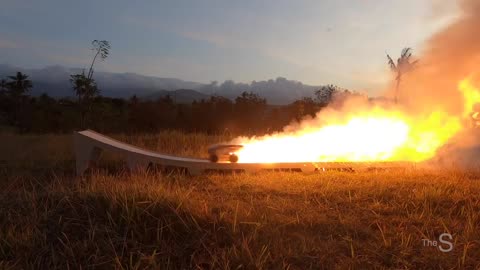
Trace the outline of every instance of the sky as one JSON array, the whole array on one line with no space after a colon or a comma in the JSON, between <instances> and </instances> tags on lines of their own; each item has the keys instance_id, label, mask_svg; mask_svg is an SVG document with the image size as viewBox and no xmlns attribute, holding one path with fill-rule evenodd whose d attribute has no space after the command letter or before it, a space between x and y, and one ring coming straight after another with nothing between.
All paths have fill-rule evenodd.
<instances>
[{"instance_id":1,"label":"sky","mask_svg":"<svg viewBox=\"0 0 480 270\"><path fill-rule=\"evenodd\" d=\"M95 39L110 41L112 49L109 58L98 64L97 70L116 72L130 72L160 77L170 77L205 83L230 79L240 83L283 77L312 85L335 84L346 88L373 92L382 88L391 76L386 61L386 51L396 58L403 47L411 47L420 55L426 39L456 16L455 0L244 0L240 1L218 0L170 0L127 0L0 0L0 64L7 64L27 68L38 68L54 65L73 67L87 67L93 55L90 42Z\"/></svg>"}]
</instances>

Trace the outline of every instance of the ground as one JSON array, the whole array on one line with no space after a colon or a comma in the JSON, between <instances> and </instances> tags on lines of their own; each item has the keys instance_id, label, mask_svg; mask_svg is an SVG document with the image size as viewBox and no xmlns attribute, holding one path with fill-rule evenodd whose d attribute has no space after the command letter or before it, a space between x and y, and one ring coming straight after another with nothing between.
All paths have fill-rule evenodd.
<instances>
[{"instance_id":1,"label":"ground","mask_svg":"<svg viewBox=\"0 0 480 270\"><path fill-rule=\"evenodd\" d=\"M104 155L98 168L84 177L75 177L71 135L25 135L1 134L0 139L0 268L51 269L94 268L142 269L149 268L172 269L338 269L376 268L415 269L474 269L480 267L480 176L459 171L412 169L400 171L362 173L334 172L309 174L295 173L276 173L189 176L154 172L129 174L117 156ZM189 135L176 132L164 132L160 134L130 136L113 134L118 139L159 151L186 156L205 156L209 144L229 139L223 136ZM434 246L426 246L426 240L437 241L442 233L451 233L453 249L444 253Z\"/></svg>"}]
</instances>

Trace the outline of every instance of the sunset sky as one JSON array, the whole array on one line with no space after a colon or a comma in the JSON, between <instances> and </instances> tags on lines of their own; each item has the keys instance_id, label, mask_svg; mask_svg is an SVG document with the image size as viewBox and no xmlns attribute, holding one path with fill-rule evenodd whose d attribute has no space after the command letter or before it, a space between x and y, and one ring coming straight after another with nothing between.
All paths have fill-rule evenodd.
<instances>
[{"instance_id":1,"label":"sunset sky","mask_svg":"<svg viewBox=\"0 0 480 270\"><path fill-rule=\"evenodd\" d=\"M78 1L56 0L2 0L0 12L0 63L29 68L36 68L52 65L61 65L69 67L86 67L91 58L90 43L92 39L106 39L112 43L111 57L97 67L101 70L116 72L130 72L161 77L171 77L201 82L232 80L243 82L275 78L280 76L314 85L331 83L353 89L378 90L388 80L389 72L386 61L385 51L396 57L404 46L414 47L416 53L421 53L423 41L454 17L456 13L454 1L444 0L351 0L295 1L279 0L213 1L162 1L88 0Z\"/></svg>"}]
</instances>

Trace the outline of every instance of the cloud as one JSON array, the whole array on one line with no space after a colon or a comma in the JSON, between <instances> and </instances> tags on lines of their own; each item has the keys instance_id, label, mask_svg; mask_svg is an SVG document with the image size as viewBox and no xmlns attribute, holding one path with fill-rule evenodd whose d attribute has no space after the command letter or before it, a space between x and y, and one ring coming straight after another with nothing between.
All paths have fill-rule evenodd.
<instances>
[{"instance_id":1,"label":"cloud","mask_svg":"<svg viewBox=\"0 0 480 270\"><path fill-rule=\"evenodd\" d=\"M120 19L126 24L136 27L152 29L167 33L173 34L177 36L191 40L196 41L206 42L217 47L224 48L229 48L236 45L240 44L240 42L233 41L232 37L223 34L210 31L209 32L201 31L192 26L187 29L182 29L186 26L181 27L177 26L169 25L162 23L156 19L149 18L145 18L133 16L125 16Z\"/></svg>"},{"instance_id":2,"label":"cloud","mask_svg":"<svg viewBox=\"0 0 480 270\"><path fill-rule=\"evenodd\" d=\"M190 40L203 41L209 43L218 47L230 47L230 45L228 41L229 40L226 36L214 33L205 33L189 31L178 31L180 32L176 32L176 34L185 38L192 39Z\"/></svg>"},{"instance_id":3,"label":"cloud","mask_svg":"<svg viewBox=\"0 0 480 270\"><path fill-rule=\"evenodd\" d=\"M78 55L58 54L48 53L44 53L43 56L50 61L56 63L61 63L62 65L75 66L86 66L91 63L91 59L87 58L84 56Z\"/></svg>"},{"instance_id":4,"label":"cloud","mask_svg":"<svg viewBox=\"0 0 480 270\"><path fill-rule=\"evenodd\" d=\"M445 0L431 0L431 8L429 11L429 18L436 20L441 19L445 19L445 17L459 16L459 7L457 1Z\"/></svg>"},{"instance_id":5,"label":"cloud","mask_svg":"<svg viewBox=\"0 0 480 270\"><path fill-rule=\"evenodd\" d=\"M15 49L21 47L17 43L11 40L0 39L0 49Z\"/></svg>"},{"instance_id":6,"label":"cloud","mask_svg":"<svg viewBox=\"0 0 480 270\"><path fill-rule=\"evenodd\" d=\"M92 54L88 41L84 44L77 44L73 41L54 39L46 39L36 38L25 35L16 34L0 38L0 53L4 50L8 50L8 53L4 53L4 57L2 57L2 61L27 67L37 67L40 65L51 65L82 66L86 66L90 63Z\"/></svg>"},{"instance_id":7,"label":"cloud","mask_svg":"<svg viewBox=\"0 0 480 270\"><path fill-rule=\"evenodd\" d=\"M19 0L2 0L2 7L3 9L22 8L29 8L32 6L32 2L31 1Z\"/></svg>"}]
</instances>

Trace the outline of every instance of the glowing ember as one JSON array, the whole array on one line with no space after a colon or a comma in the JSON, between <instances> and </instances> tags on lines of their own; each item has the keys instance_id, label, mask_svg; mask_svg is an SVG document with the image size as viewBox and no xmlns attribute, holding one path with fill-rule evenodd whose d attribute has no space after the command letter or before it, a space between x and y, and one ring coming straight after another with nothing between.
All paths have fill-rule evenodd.
<instances>
[{"instance_id":1,"label":"glowing ember","mask_svg":"<svg viewBox=\"0 0 480 270\"><path fill-rule=\"evenodd\" d=\"M243 144L244 148L238 152L239 162L244 163L260 162L265 163L288 162L356 161L422 161L434 156L438 148L442 146L465 126L467 114L455 115L441 111L436 111L422 115L411 115L399 109L386 108L368 106L361 106L352 112L326 110L317 114L316 118L306 120L284 132L260 137L247 138L243 137L235 139L234 143ZM460 83L459 88L464 96L464 111L470 112L471 108L475 103L480 101L480 93L467 79Z\"/></svg>"}]
</instances>

